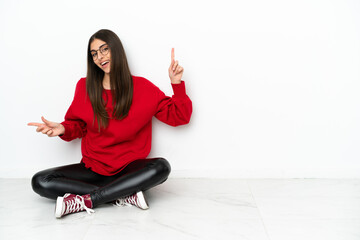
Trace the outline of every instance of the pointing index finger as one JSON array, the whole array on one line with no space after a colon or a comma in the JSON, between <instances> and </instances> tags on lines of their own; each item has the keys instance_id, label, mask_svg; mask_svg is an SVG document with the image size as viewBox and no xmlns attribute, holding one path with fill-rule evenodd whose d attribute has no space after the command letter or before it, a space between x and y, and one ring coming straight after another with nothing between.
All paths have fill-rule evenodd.
<instances>
[{"instance_id":1,"label":"pointing index finger","mask_svg":"<svg viewBox=\"0 0 360 240\"><path fill-rule=\"evenodd\" d=\"M38 126L38 127L42 125L42 123L37 123L31 122L26 125L31 126Z\"/></svg>"},{"instance_id":2,"label":"pointing index finger","mask_svg":"<svg viewBox=\"0 0 360 240\"><path fill-rule=\"evenodd\" d=\"M171 61L173 62L175 57L174 50L174 48L172 48L171 55Z\"/></svg>"}]
</instances>

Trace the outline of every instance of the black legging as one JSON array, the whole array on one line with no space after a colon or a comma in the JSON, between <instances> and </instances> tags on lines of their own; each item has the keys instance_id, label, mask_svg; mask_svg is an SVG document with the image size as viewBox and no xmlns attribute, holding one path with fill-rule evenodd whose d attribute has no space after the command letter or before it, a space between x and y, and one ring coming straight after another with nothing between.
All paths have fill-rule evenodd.
<instances>
[{"instance_id":1,"label":"black legging","mask_svg":"<svg viewBox=\"0 0 360 240\"><path fill-rule=\"evenodd\" d=\"M80 195L90 194L93 205L95 207L100 204L111 202L119 198L125 197L140 191L144 191L149 189L164 182L170 173L171 169L170 165L166 159L162 158L152 158L148 159L137 160L131 163L120 172L112 176L104 176L96 173L89 169L87 169L83 163L68 165L49 169L41 171L35 174L32 179L32 186L34 191L44 197L52 199L56 199L58 196L62 196L66 193L70 193Z\"/></svg>"}]
</instances>

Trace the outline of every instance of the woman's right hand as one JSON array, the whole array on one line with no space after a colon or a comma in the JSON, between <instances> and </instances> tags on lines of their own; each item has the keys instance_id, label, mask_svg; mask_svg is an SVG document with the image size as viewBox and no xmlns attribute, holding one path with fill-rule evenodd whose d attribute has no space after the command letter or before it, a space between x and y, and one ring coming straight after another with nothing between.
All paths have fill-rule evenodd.
<instances>
[{"instance_id":1,"label":"woman's right hand","mask_svg":"<svg viewBox=\"0 0 360 240\"><path fill-rule=\"evenodd\" d=\"M63 125L59 123L53 122L47 120L43 117L41 117L41 118L44 123L36 123L32 122L27 124L29 126L37 126L36 132L42 132L42 133L47 135L50 137L55 137L61 135L65 133L65 129Z\"/></svg>"}]
</instances>

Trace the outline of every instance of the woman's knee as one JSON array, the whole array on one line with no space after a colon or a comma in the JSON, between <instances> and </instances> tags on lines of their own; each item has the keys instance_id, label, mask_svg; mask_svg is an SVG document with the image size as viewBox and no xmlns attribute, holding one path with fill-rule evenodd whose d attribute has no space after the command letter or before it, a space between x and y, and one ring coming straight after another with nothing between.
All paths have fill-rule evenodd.
<instances>
[{"instance_id":1,"label":"woman's knee","mask_svg":"<svg viewBox=\"0 0 360 240\"><path fill-rule=\"evenodd\" d=\"M40 173L36 173L32 178L31 182L32 188L34 192L38 193L39 189L41 189L41 187L42 183L41 185L42 177L38 174Z\"/></svg>"},{"instance_id":2,"label":"woman's knee","mask_svg":"<svg viewBox=\"0 0 360 240\"><path fill-rule=\"evenodd\" d=\"M39 194L41 194L38 192L42 192L41 190L44 186L44 174L43 176L42 172L39 172L35 174L32 178L31 183L33 191Z\"/></svg>"},{"instance_id":3,"label":"woman's knee","mask_svg":"<svg viewBox=\"0 0 360 240\"><path fill-rule=\"evenodd\" d=\"M164 158L156 158L155 162L155 166L154 168L156 169L157 173L158 174L166 178L168 177L171 171L171 167L168 161Z\"/></svg>"},{"instance_id":4,"label":"woman's knee","mask_svg":"<svg viewBox=\"0 0 360 240\"><path fill-rule=\"evenodd\" d=\"M47 193L49 189L49 183L51 180L51 174L48 173L50 172L46 170L36 173L32 178L31 183L33 191L40 195L44 197L49 197Z\"/></svg>"}]
</instances>

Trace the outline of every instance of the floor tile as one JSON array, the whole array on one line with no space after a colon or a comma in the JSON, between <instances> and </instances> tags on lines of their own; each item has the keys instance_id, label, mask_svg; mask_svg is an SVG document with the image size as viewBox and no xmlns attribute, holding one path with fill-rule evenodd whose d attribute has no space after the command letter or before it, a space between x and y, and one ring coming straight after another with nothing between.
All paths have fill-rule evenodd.
<instances>
[{"instance_id":1,"label":"floor tile","mask_svg":"<svg viewBox=\"0 0 360 240\"><path fill-rule=\"evenodd\" d=\"M308 197L256 197L256 204L260 212L261 216L264 220L271 219L360 219L360 197L313 197Z\"/></svg>"},{"instance_id":2,"label":"floor tile","mask_svg":"<svg viewBox=\"0 0 360 240\"><path fill-rule=\"evenodd\" d=\"M341 196L346 197L360 197L360 179L252 179L247 181L251 190L252 194L257 197L262 196L278 197L295 196L304 197L306 196L319 197L323 196L324 197Z\"/></svg>"},{"instance_id":3,"label":"floor tile","mask_svg":"<svg viewBox=\"0 0 360 240\"><path fill-rule=\"evenodd\" d=\"M324 239L329 240L360 240L360 219L342 219L338 220L326 219L309 219L293 220L295 219L276 220L272 219L266 223L266 227L269 235L270 240L305 240L320 240Z\"/></svg>"}]
</instances>

